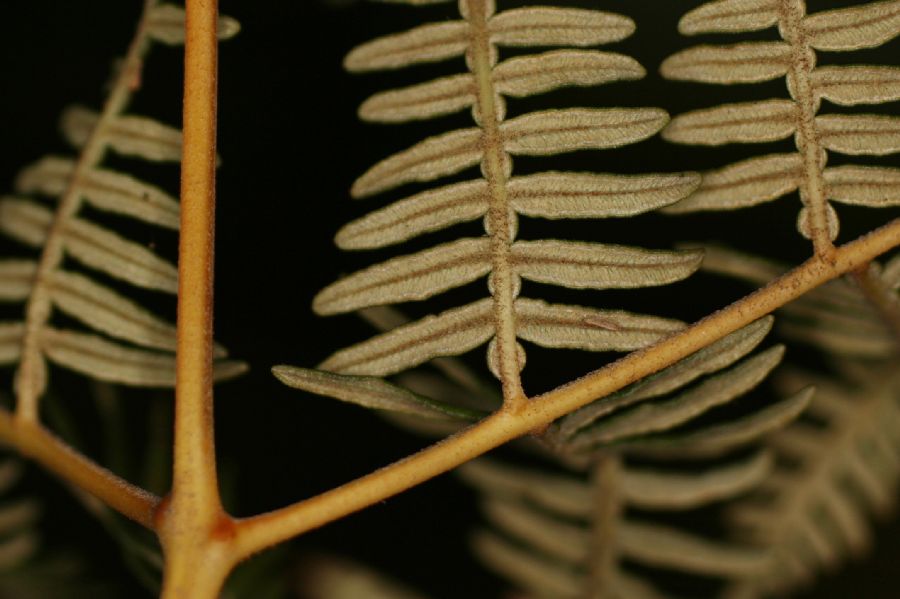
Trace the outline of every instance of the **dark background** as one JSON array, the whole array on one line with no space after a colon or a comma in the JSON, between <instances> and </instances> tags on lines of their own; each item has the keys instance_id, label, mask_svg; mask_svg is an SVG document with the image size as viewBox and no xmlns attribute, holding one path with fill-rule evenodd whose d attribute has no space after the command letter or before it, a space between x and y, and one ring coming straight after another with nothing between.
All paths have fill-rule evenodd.
<instances>
[{"instance_id":1,"label":"dark background","mask_svg":"<svg viewBox=\"0 0 900 599\"><path fill-rule=\"evenodd\" d=\"M217 390L217 437L229 510L238 516L257 513L333 487L421 448L426 442L402 432L363 410L286 389L267 373L273 363L312 366L336 349L365 338L371 331L353 317L316 318L309 308L313 294L341 274L396 254L395 248L359 254L339 253L331 239L340 225L401 195L393 192L357 204L347 192L352 181L374 162L425 137L471 123L467 113L407 126L362 125L355 117L356 106L373 92L460 71L460 60L386 74L352 76L342 72L341 59L350 48L373 37L452 16L452 4L423 8L318 0L222 2L220 9L243 22L241 36L222 45L220 64L220 155L216 306L217 338L252 367L250 374ZM116 58L124 54L140 9L139 0L50 1L46 0L0 0L0 190L10 190L16 171L45 154L68 152L56 128L59 113L73 102L99 107ZM299 551L332 551L364 561L437 597L496 597L504 586L469 558L465 537L479 519L473 494L445 476L294 542ZM609 0L602 8L631 16L638 24L636 35L609 48L636 57L649 71L646 80L556 93L508 103L510 116L549 106L660 106L674 114L727 101L785 96L783 81L731 89L661 81L657 65L670 53L698 42L677 35L677 17L700 2L632 2ZM810 251L793 227L799 203L795 196L739 213L667 218L652 214L624 222L522 223L520 237L561 236L664 248L683 240L727 240L733 245L796 264ZM554 162L550 168L635 173L712 167L762 152L758 147L714 149L676 147L655 139L616 151L579 153L544 160L516 159L517 174ZM551 291L546 296L574 303L620 307L694 320L746 293L742 286L699 276L689 283L627 293ZM117 577L133 593L137 589L120 567L116 546L70 499L61 487L35 471L27 481L47 494L47 543L81 548L101 577ZM897 597L900 526L879 523L874 554L823 580L808 598ZM130 110L174 124L180 122L181 51L157 46L148 59L142 85ZM596 356L530 349L525 382L530 393L543 391L600 365ZM844 242L887 220L888 213L840 207ZM103 437L88 402L74 398L66 407L83 429L86 446L102 453ZM161 403L152 393L126 395L125 422L136 431L146 431L148 409ZM823 56L820 62L895 63L900 50L897 40L875 51ZM438 299L428 309L441 309L485 292L482 283ZM477 223L409 243L415 249L476 231ZM173 191L177 188L177 168L148 168L145 175ZM165 253L174 251L174 235L153 232L148 240ZM141 460L143 432L129 433L133 463ZM78 381L54 370L54 382L80 389ZM765 146L765 152L789 151L790 140ZM855 2L814 2L816 11ZM898 164L893 157L867 160L869 164ZM702 41L738 41L726 36L706 36ZM865 110L896 113L896 104ZM741 39L774 37L773 29ZM500 9L525 4L500 0ZM469 357L481 369L483 353ZM565 2L595 8L599 3Z\"/></svg>"}]
</instances>

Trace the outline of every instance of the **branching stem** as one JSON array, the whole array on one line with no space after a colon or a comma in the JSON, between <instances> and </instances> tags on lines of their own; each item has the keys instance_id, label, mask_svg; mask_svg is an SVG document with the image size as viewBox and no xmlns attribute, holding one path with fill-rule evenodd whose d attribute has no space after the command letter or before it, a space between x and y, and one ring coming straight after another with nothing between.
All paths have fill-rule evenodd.
<instances>
[{"instance_id":1,"label":"branching stem","mask_svg":"<svg viewBox=\"0 0 900 599\"><path fill-rule=\"evenodd\" d=\"M237 521L236 537L237 551L241 558L343 517L392 496L453 468L515 438L546 425L558 418L664 368L684 358L832 279L858 268L875 257L900 244L900 218L838 249L828 258L816 256L755 292L654 345L628 355L583 377L529 401L523 409L514 414L504 408L473 426L420 452L366 476L314 497L266 514Z\"/></svg>"},{"instance_id":2,"label":"branching stem","mask_svg":"<svg viewBox=\"0 0 900 599\"><path fill-rule=\"evenodd\" d=\"M38 423L17 419L8 411L0 409L0 441L13 447L22 454L31 458L67 482L91 494L127 517L149 528L153 527L153 516L159 502L159 498L127 482L88 459L48 431Z\"/></svg>"},{"instance_id":3,"label":"branching stem","mask_svg":"<svg viewBox=\"0 0 900 599\"><path fill-rule=\"evenodd\" d=\"M234 562L231 549L232 521L222 508L218 487L214 443L212 379L212 319L215 192L217 54L217 0L189 0L186 5L186 25L180 230L173 483L171 492L156 514L156 528L166 557L162 597L166 599L211 598L216 596Z\"/></svg>"},{"instance_id":4,"label":"branching stem","mask_svg":"<svg viewBox=\"0 0 900 599\"><path fill-rule=\"evenodd\" d=\"M868 262L900 244L900 218L838 249L819 241L813 258L741 300L664 339L574 381L528 401L522 393L518 375L513 318L514 276L509 266L509 215L505 199L504 159L490 74L490 48L487 40L483 0L467 0L473 25L473 57L486 145L485 169L492 195L491 231L495 238L494 251L506 256L506 280L495 291L499 310L507 311L500 321L513 328L498 331L504 386L504 407L477 424L418 453L354 481L282 509L237 521L223 511L218 489L214 443L212 381L212 312L215 173L217 47L217 0L187 0L181 226L179 265L178 331L173 481L172 493L162 501L114 476L68 447L34 421L37 395L26 403L18 417L0 409L0 440L14 447L127 516L156 530L166 554L163 599L211 599L217 596L232 566L254 553L348 515L426 481L511 440L548 425L556 419L677 362L831 279L853 271L862 288L881 298L881 290L873 288ZM124 90L104 110L119 111L128 98ZM615 476L613 469L599 472L601 478ZM129 60L139 60L140 52L133 47Z\"/></svg>"},{"instance_id":5,"label":"branching stem","mask_svg":"<svg viewBox=\"0 0 900 599\"><path fill-rule=\"evenodd\" d=\"M214 450L212 396L212 337L213 259L215 192L216 96L216 0L193 0L187 4L186 22L184 119L181 188L181 219L178 267L179 277L177 326L177 345L173 493L173 506L184 498L204 509L219 508L219 500Z\"/></svg>"}]
</instances>

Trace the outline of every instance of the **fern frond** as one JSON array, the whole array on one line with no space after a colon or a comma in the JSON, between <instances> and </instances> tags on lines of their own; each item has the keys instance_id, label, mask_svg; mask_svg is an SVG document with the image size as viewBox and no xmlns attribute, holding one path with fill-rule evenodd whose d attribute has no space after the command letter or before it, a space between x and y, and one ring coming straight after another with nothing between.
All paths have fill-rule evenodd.
<instances>
[{"instance_id":1,"label":"fern frond","mask_svg":"<svg viewBox=\"0 0 900 599\"><path fill-rule=\"evenodd\" d=\"M521 176L512 175L512 155L542 156L587 149L607 149L635 143L654 135L669 120L666 112L655 108L620 108L544 110L506 119L505 99L529 96L568 86L586 86L644 77L644 69L629 56L581 48L618 41L630 36L635 26L629 18L606 12L568 8L532 7L495 12L493 0L460 0L461 19L422 26L364 44L348 54L344 64L351 72L390 69L465 56L468 72L377 94L362 104L359 115L368 121L402 122L471 109L476 126L433 136L374 165L353 184L351 195L360 199L410 183L434 181L480 164L481 178L429 189L393 203L345 226L335 237L339 246L346 249L380 248L458 223L484 217L486 236L450 242L364 269L331 285L316 296L313 308L321 314L335 314L375 306L425 299L488 275L490 298L408 324L334 354L319 366L343 374L374 376L393 374L438 357L462 353L489 341L488 364L502 384L508 402L523 397L519 373L526 358L517 338L545 346L624 351L639 348L682 326L678 323L653 317L571 306L558 306L519 297L522 279L575 288L626 288L662 285L688 277L699 265L700 253L645 250L619 246L551 240L516 241L519 215L549 219L625 217L677 202L698 186L696 174L622 175L550 172ZM564 46L542 53L499 60L498 47Z\"/></svg>"},{"instance_id":2,"label":"fern frond","mask_svg":"<svg viewBox=\"0 0 900 599\"><path fill-rule=\"evenodd\" d=\"M766 558L759 567L736 580L729 590L728 597L746 599L784 593L808 582L822 569L832 569L851 555L858 555L868 547L870 535L869 513L884 514L893 507L900 478L900 404L896 374L865 365L859 371L865 378L852 381L831 380L796 371L785 373L779 378L781 387L815 384L817 393L804 418L770 437L768 443L778 458L776 470L755 493L730 509L731 517L745 539L766 551Z\"/></svg>"},{"instance_id":3,"label":"fern frond","mask_svg":"<svg viewBox=\"0 0 900 599\"><path fill-rule=\"evenodd\" d=\"M133 91L137 88L142 61L153 40L169 44L183 43L184 9L168 4L148 2L136 37L101 114L79 106L66 110L61 125L64 136L80 152L75 158L48 156L22 171L15 182L17 195L0 199L0 231L41 252L35 260L11 260L0 263L0 297L5 301L27 301L24 322L4 325L5 338L17 337L18 351L4 350L6 361L21 360L17 376L18 406L33 417L37 401L47 385L46 360L101 380L133 385L172 386L174 382L175 327L97 277L98 272L120 283L166 293L178 292L177 268L141 243L125 238L81 209L86 206L156 226L177 230L179 223L179 202L168 193L133 176L101 167L107 152L147 161L176 162L181 158L181 131L145 117L123 114ZM117 340L54 326L51 321L54 309L77 320L92 330ZM221 361L216 372L221 377L231 377L246 369L242 363ZM237 32L237 23L225 17L220 34L225 38ZM217 356L224 357L224 349L216 348ZM74 263L86 268L75 271ZM50 203L31 195L47 197Z\"/></svg>"},{"instance_id":4,"label":"fern frond","mask_svg":"<svg viewBox=\"0 0 900 599\"><path fill-rule=\"evenodd\" d=\"M666 210L677 213L699 210L731 210L770 201L799 189L803 206L796 225L801 234L813 241L817 252L827 252L838 233L838 218L829 201L876 207L900 205L896 185L899 169L850 166L826 167L827 151L850 155L886 155L900 152L900 119L891 116L847 114L818 114L822 98L839 105L879 104L900 99L900 68L872 66L816 66L816 51L849 51L879 46L900 34L900 3L890 0L807 15L804 0L715 0L688 12L678 26L683 35L755 31L777 25L783 41L696 46L665 59L660 70L666 78L714 84L745 84L785 77L791 100L777 99L719 106L676 116L661 135L675 143L711 145L776 141L794 135L797 149L796 154L763 156L711 171L694 195Z\"/></svg>"}]
</instances>

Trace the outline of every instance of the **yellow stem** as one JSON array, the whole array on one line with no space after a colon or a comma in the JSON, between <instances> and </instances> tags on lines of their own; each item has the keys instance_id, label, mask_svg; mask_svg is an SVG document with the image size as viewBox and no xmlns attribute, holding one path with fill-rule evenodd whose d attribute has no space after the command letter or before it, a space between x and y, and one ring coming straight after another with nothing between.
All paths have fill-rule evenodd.
<instances>
[{"instance_id":1,"label":"yellow stem","mask_svg":"<svg viewBox=\"0 0 900 599\"><path fill-rule=\"evenodd\" d=\"M212 396L212 322L216 117L216 0L192 0L187 3L186 28L183 152L182 162L177 333L176 396L174 442L173 506L184 499L207 510L219 507L214 448Z\"/></svg>"},{"instance_id":2,"label":"yellow stem","mask_svg":"<svg viewBox=\"0 0 900 599\"><path fill-rule=\"evenodd\" d=\"M171 493L157 512L156 527L166 557L162 597L169 599L202 599L215 597L234 561L231 556L232 520L222 509L218 487L215 458L212 383L212 319L214 230L217 60L217 0L189 0L186 5L186 26L180 228L173 483Z\"/></svg>"},{"instance_id":3,"label":"yellow stem","mask_svg":"<svg viewBox=\"0 0 900 599\"><path fill-rule=\"evenodd\" d=\"M160 501L158 497L125 481L85 457L37 423L18 419L6 410L0 409L0 441L11 446L24 455L31 458L62 479L94 496L125 516L149 528L153 527L154 513Z\"/></svg>"},{"instance_id":4,"label":"yellow stem","mask_svg":"<svg viewBox=\"0 0 900 599\"><path fill-rule=\"evenodd\" d=\"M505 408L473 426L416 454L368 475L314 497L271 512L236 522L236 550L242 559L256 552L333 521L380 501L447 471L504 443L539 428L568 413L676 362L797 298L819 285L859 267L879 255L900 244L900 218L842 247L828 257L816 256L761 289L648 348L638 351L570 383L533 399L515 413Z\"/></svg>"}]
</instances>

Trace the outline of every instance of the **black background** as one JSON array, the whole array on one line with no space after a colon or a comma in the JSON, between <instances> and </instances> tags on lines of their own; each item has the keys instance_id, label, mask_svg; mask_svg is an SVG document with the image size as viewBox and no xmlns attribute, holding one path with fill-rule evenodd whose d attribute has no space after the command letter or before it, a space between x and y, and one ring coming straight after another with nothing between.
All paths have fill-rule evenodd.
<instances>
[{"instance_id":1,"label":"black background","mask_svg":"<svg viewBox=\"0 0 900 599\"><path fill-rule=\"evenodd\" d=\"M216 338L251 365L252 373L217 390L217 439L229 511L239 516L258 513L335 486L421 448L426 442L400 431L363 410L286 389L267 373L273 363L312 366L336 349L366 337L370 330L353 317L316 318L309 308L313 294L341 274L396 254L396 249L360 254L339 253L331 241L338 226L401 195L393 192L361 203L349 200L348 185L372 163L427 136L470 123L467 113L403 127L366 125L355 119L356 106L373 92L460 70L457 62L381 75L350 76L341 69L342 56L352 47L375 36L452 16L452 5L423 8L317 0L239 2L224 0L220 9L242 21L242 34L222 46L220 61L220 168L216 265ZM99 108L115 57L124 54L141 6L138 0L51 1L0 0L0 190L10 190L16 171L44 154L67 152L57 130L58 114L73 101ZM301 551L332 551L362 560L438 597L497 597L504 587L470 558L465 539L478 517L473 495L446 475L294 542ZM727 89L661 81L656 68L668 54L695 43L676 34L677 17L700 2L630 2L609 0L602 8L631 16L639 24L635 36L610 48L636 57L649 71L644 81L560 92L509 104L510 116L543 107L588 105L661 106L673 114L726 101L784 96L783 82ZM674 219L650 215L625 223L522 224L521 237L548 234L665 248L680 240L728 240L733 245L795 263L807 256L808 244L795 233L796 197L735 214L698 215ZM704 149L672 146L656 139L614 152L583 152L555 160L553 167L616 172L653 172L717 166L761 151L757 148ZM551 292L549 296L587 305L614 304L692 321L746 292L742 286L698 276L696 282L630 293ZM809 598L897 597L900 526L878 524L875 553L818 584ZM103 576L120 576L115 547L55 484L34 473L30 481L50 493L50 542L89 549ZM180 122L180 50L155 47L131 110L174 124ZM531 392L543 391L600 365L596 357L530 349L525 382ZM888 213L842 208L842 240L848 240L888 219ZM878 50L826 57L828 61L896 63L900 48L896 40ZM138 393L128 397L131 423L139 429L152 394ZM172 191L178 188L175 168L151 168L145 174ZM174 251L174 236L155 232L147 240L165 253ZM441 308L484 289L471 287L436 303ZM448 235L430 235L414 249L460 235L456 228ZM515 169L524 173L541 163L522 159ZM855 3L816 1L814 10ZM766 147L766 151L788 151L790 141ZM866 161L871 164L897 164L895 157ZM88 444L99 445L100 433L87 432ZM773 30L749 36L760 40L775 35ZM709 36L702 41L736 41L723 36ZM866 111L896 112L896 104ZM67 385L70 379L54 370L53 375ZM501 9L524 4L500 1ZM601 3L565 2L595 8ZM480 352L470 362L481 368Z\"/></svg>"}]
</instances>

